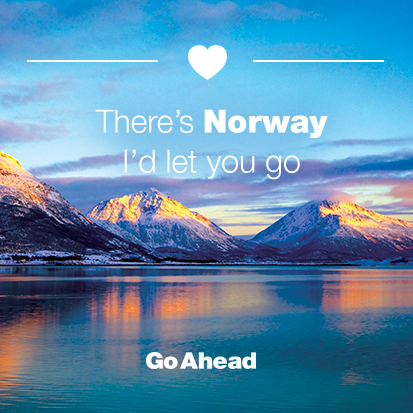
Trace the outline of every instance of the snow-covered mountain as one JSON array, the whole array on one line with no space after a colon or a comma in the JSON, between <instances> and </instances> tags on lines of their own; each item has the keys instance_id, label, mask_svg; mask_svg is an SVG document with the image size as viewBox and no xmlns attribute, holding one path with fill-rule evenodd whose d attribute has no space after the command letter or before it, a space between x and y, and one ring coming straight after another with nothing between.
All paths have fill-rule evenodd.
<instances>
[{"instance_id":1,"label":"snow-covered mountain","mask_svg":"<svg viewBox=\"0 0 413 413\"><path fill-rule=\"evenodd\" d=\"M348 201L312 201L299 208L292 211L254 237L253 241L264 244L275 246L280 249L283 254L293 257L294 260L341 261L364 259L382 260L405 256L413 256L413 224L394 218L379 214Z\"/></svg>"},{"instance_id":2,"label":"snow-covered mountain","mask_svg":"<svg viewBox=\"0 0 413 413\"><path fill-rule=\"evenodd\" d=\"M146 248L138 243L130 243L96 225L68 203L59 192L41 181L20 166L19 162L7 154L0 152L0 252L31 252L44 250L77 253L110 252L121 251L146 258L151 255Z\"/></svg>"},{"instance_id":3,"label":"snow-covered mountain","mask_svg":"<svg viewBox=\"0 0 413 413\"><path fill-rule=\"evenodd\" d=\"M191 211L180 203L155 189L151 189L101 202L88 213L88 217L107 230L119 235L133 242L140 241L151 248L179 259L214 259L219 260L231 258L244 258L251 255L257 258L257 254L261 256L266 255L262 251L275 255L275 250L258 248L257 244L238 239L228 234L201 214Z\"/></svg>"}]
</instances>

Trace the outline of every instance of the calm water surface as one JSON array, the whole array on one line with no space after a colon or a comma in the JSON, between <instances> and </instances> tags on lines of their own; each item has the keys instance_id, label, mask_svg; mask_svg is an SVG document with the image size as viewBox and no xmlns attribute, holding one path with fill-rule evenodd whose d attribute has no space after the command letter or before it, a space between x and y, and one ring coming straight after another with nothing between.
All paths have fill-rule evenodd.
<instances>
[{"instance_id":1,"label":"calm water surface","mask_svg":"<svg viewBox=\"0 0 413 413\"><path fill-rule=\"evenodd\" d=\"M374 268L254 267L70 268L42 267L13 268L1 267L0 272L0 409L9 412L65 411L76 412L309 412L320 413L343 412L413 412L413 267ZM151 350L182 359L185 352L204 352L213 357L247 356L253 351L257 352L257 370L149 370L144 359Z\"/></svg>"}]
</instances>

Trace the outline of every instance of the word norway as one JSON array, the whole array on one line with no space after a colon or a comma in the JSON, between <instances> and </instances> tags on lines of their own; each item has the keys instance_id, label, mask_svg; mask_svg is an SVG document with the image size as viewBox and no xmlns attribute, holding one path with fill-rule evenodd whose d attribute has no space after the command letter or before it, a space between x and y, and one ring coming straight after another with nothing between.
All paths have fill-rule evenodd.
<instances>
[{"instance_id":1,"label":"word norway","mask_svg":"<svg viewBox=\"0 0 413 413\"><path fill-rule=\"evenodd\" d=\"M249 133L256 133L258 124L262 123L267 133L274 133L276 127L279 133L285 133L290 123L290 116L284 116L281 118L278 116L272 116L271 121L269 116L263 116L248 116L248 129ZM309 119L313 128L313 131L310 135L311 138L319 138L323 132L328 116L321 116L319 122L316 116L294 116L291 120L292 122L290 128L291 132L296 133L309 133ZM218 119L212 110L205 110L205 133L212 133L213 125L218 133L226 133L226 110L219 110ZM241 116L232 116L228 121L228 129L234 133L240 133L244 132L247 126L247 122L245 118Z\"/></svg>"},{"instance_id":2,"label":"word norway","mask_svg":"<svg viewBox=\"0 0 413 413\"><path fill-rule=\"evenodd\" d=\"M250 357L244 357L243 359L235 356L228 359L220 356L213 359L211 357L205 356L203 352L198 353L198 364L192 352L187 352L179 368L184 369L190 368L193 369L210 369L214 368L219 369L223 369L227 367L230 369L256 369L256 353L252 352ZM162 355L158 352L150 352L146 358L146 365L151 369L174 369L178 367L178 358L171 356L169 356L164 359Z\"/></svg>"},{"instance_id":3,"label":"word norway","mask_svg":"<svg viewBox=\"0 0 413 413\"><path fill-rule=\"evenodd\" d=\"M274 133L276 129L278 133L285 133L288 128L294 133L310 133L311 138L319 138L322 134L327 121L328 116L321 116L319 120L314 116L295 116L291 118L290 116L259 116L248 116L248 133L254 133L259 132ZM105 133L110 129L116 133L123 132L129 133L131 130L135 133L151 133L157 130L162 133L166 134L171 132L175 127L173 118L166 115L145 117L141 115L134 116L131 120L127 115L119 115L118 110L108 109L99 109L95 111L103 113L103 132ZM227 123L226 110L218 110L218 118L213 110L205 110L204 115L204 133L211 133L216 130L219 133L226 133L228 125L228 130L233 133L243 133L247 128L247 119L241 116L236 115L229 118ZM192 133L194 129L192 116L184 115L182 117L179 109L175 118L179 117L179 129L181 133ZM313 131L310 132L310 123ZM174 120L178 123L178 118Z\"/></svg>"}]
</instances>

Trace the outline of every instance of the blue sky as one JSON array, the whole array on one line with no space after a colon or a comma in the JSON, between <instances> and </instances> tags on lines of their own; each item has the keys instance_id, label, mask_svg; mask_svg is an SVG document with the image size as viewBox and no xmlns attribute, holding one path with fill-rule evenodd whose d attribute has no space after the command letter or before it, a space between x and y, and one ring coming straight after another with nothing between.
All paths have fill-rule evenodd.
<instances>
[{"instance_id":1,"label":"blue sky","mask_svg":"<svg viewBox=\"0 0 413 413\"><path fill-rule=\"evenodd\" d=\"M345 196L377 211L412 221L413 193L413 121L412 58L411 48L413 3L405 1L350 1L212 2L192 1L164 2L121 1L114 2L84 1L0 2L2 29L0 33L0 136L1 150L15 157L25 167L58 189L75 206L85 212L97 202L154 186L218 223L232 234L253 234L273 222L294 206L314 198ZM202 130L204 109L226 109L228 115L329 116L323 135L317 140L303 134L233 133L205 135ZM222 175L209 181L204 154L265 157L272 155L300 157L302 168L295 176L284 175L277 181L266 180L265 173ZM102 133L102 119L95 109L115 109L127 116L175 116L177 109L193 118L194 132L190 134L175 132L168 134ZM161 162L168 148L175 154L189 155L191 150L198 154L199 168L197 175L167 175L163 167L154 175L142 176L134 164L124 175L122 153L126 149L145 154L155 149ZM222 71L208 82L200 76L188 64L187 53L196 43L208 46L219 44L227 50L228 60ZM159 63L123 64L28 64L26 59L158 59ZM257 64L253 59L384 59L386 63L358 64Z\"/></svg>"}]
</instances>

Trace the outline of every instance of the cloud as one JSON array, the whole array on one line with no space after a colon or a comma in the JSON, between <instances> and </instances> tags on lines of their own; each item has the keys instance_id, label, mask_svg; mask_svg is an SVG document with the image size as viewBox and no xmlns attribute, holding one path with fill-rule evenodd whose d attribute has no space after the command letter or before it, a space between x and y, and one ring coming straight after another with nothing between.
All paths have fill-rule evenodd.
<instances>
[{"instance_id":1,"label":"cloud","mask_svg":"<svg viewBox=\"0 0 413 413\"><path fill-rule=\"evenodd\" d=\"M252 227L269 225L265 222L260 222L242 223L242 225L238 222L229 222L225 220L214 220L214 223L221 226L221 225L227 227L238 227L240 226L247 227L251 226ZM288 212L291 210L290 208Z\"/></svg>"},{"instance_id":2,"label":"cloud","mask_svg":"<svg viewBox=\"0 0 413 413\"><path fill-rule=\"evenodd\" d=\"M340 177L344 175L349 176L370 174L374 173L397 172L413 171L413 151L407 150L405 151L399 151L386 155L371 155L360 157L350 157L346 159L333 162L326 167L322 173L323 176L334 177Z\"/></svg>"},{"instance_id":3,"label":"cloud","mask_svg":"<svg viewBox=\"0 0 413 413\"><path fill-rule=\"evenodd\" d=\"M413 216L413 199L408 198L401 201L397 201L392 203L386 204L381 204L375 205L371 202L364 203L364 206L367 208L373 207L376 212L386 215L404 215Z\"/></svg>"},{"instance_id":4,"label":"cloud","mask_svg":"<svg viewBox=\"0 0 413 413\"><path fill-rule=\"evenodd\" d=\"M99 6L102 2L102 0L60 0L55 2L55 6L58 11L63 15L69 17L73 17L81 15L88 12L93 9Z\"/></svg>"},{"instance_id":5,"label":"cloud","mask_svg":"<svg viewBox=\"0 0 413 413\"><path fill-rule=\"evenodd\" d=\"M275 206L261 207L255 207L242 209L243 212L252 213L255 215L283 215L289 212L292 208L291 206L279 205L273 205Z\"/></svg>"},{"instance_id":6,"label":"cloud","mask_svg":"<svg viewBox=\"0 0 413 413\"><path fill-rule=\"evenodd\" d=\"M252 5L247 7L243 9L243 14L246 16L250 16L254 18L270 20L276 20L280 21L289 20L295 20L301 17L315 16L315 14L310 12L306 12L302 10L294 8L289 8L277 2L266 2L260 5Z\"/></svg>"},{"instance_id":7,"label":"cloud","mask_svg":"<svg viewBox=\"0 0 413 413\"><path fill-rule=\"evenodd\" d=\"M110 166L122 165L124 162L124 152L112 155L103 155L83 157L75 161L59 162L39 167L29 168L29 171L36 176L51 176L62 173L73 172L78 172L93 169L101 169ZM134 157L138 159L145 155L137 153Z\"/></svg>"},{"instance_id":8,"label":"cloud","mask_svg":"<svg viewBox=\"0 0 413 413\"><path fill-rule=\"evenodd\" d=\"M48 141L56 139L68 134L68 131L66 127L62 125L56 126L49 126L47 125L13 121L0 119L0 143L4 144L7 143L14 143L38 141Z\"/></svg>"},{"instance_id":9,"label":"cloud","mask_svg":"<svg viewBox=\"0 0 413 413\"><path fill-rule=\"evenodd\" d=\"M101 28L108 28L131 22L137 23L140 19L142 15L142 8L147 1L121 0L110 2L96 1L84 1L56 2L53 5L47 2L37 1L4 1L0 0L0 14L2 17L2 28L4 33L16 31L24 35L40 35L49 34L53 31L60 32L67 30L83 28L97 25Z\"/></svg>"},{"instance_id":10,"label":"cloud","mask_svg":"<svg viewBox=\"0 0 413 413\"><path fill-rule=\"evenodd\" d=\"M358 188L368 187L376 190L378 195L384 195L382 188L386 186L393 189L386 195L394 197L399 206L413 205L413 197L407 194L413 193L413 152L406 152L383 155L356 157L332 161L302 160L300 172L293 174L283 173L279 180L270 180L265 177L266 170L261 159L254 174L235 173L230 175L224 174L212 179L182 179L166 178L154 175L88 178L46 178L47 182L61 191L66 198L83 211L87 211L99 202L105 200L153 187L171 196L186 205L194 209L209 206L221 207L226 206L243 206L252 213L263 215L267 213L281 214L286 212L285 206L299 204L313 199L340 198L349 198L349 190L353 192Z\"/></svg>"},{"instance_id":11,"label":"cloud","mask_svg":"<svg viewBox=\"0 0 413 413\"><path fill-rule=\"evenodd\" d=\"M65 197L77 207L83 211L87 211L101 201L133 193L153 187L175 198L186 205L193 207L230 204L228 198L232 194L237 193L237 189L244 192L252 189L247 185L224 179L211 180L203 179L177 179L146 175L140 176L130 175L111 178L107 177L89 178L82 177L68 178L42 178L48 183L55 187L62 192ZM241 201L238 196L233 196L233 206Z\"/></svg>"},{"instance_id":12,"label":"cloud","mask_svg":"<svg viewBox=\"0 0 413 413\"><path fill-rule=\"evenodd\" d=\"M54 99L62 98L64 91L73 86L72 82L68 80L59 80L57 81L38 81L30 85L20 85L6 84L2 85L2 90L0 93L0 101L2 106L6 108L30 104L31 103L42 102Z\"/></svg>"},{"instance_id":13,"label":"cloud","mask_svg":"<svg viewBox=\"0 0 413 413\"><path fill-rule=\"evenodd\" d=\"M259 5L255 4L243 8L231 1L223 1L216 4L207 3L200 0L193 1L187 0L181 0L170 5L171 15L173 20L182 26L192 26L196 27L200 25L216 26L232 24L251 18L255 19L280 21L291 20L293 21L301 17L314 16L314 13L301 10L294 8L289 8L278 2L266 2Z\"/></svg>"},{"instance_id":14,"label":"cloud","mask_svg":"<svg viewBox=\"0 0 413 413\"><path fill-rule=\"evenodd\" d=\"M223 1L217 4L206 3L199 0L192 1L184 0L170 4L172 18L174 21L183 26L196 26L200 24L214 25L214 26L226 23L240 20L241 16L241 10L237 4L231 1Z\"/></svg>"},{"instance_id":15,"label":"cloud","mask_svg":"<svg viewBox=\"0 0 413 413\"><path fill-rule=\"evenodd\" d=\"M412 202L413 202L413 182L411 181L407 181L393 187L388 194L389 195L396 198L403 198Z\"/></svg>"},{"instance_id":16,"label":"cloud","mask_svg":"<svg viewBox=\"0 0 413 413\"><path fill-rule=\"evenodd\" d=\"M330 161L309 159L300 161L301 166L299 172L295 174L289 174L283 170L280 180L273 180L277 185L284 184L290 185L300 182L306 182L310 181L315 183L334 182L342 180L367 179L379 179L385 181L386 177L396 176L400 177L404 175L413 173L413 150L405 150L383 155L371 155L334 160ZM262 157L256 157L256 174L244 174L239 170L233 174L231 179L238 179L246 182L253 183L257 181L257 177L265 177L268 172L265 165L266 158ZM225 178L226 174L221 174L220 178ZM272 167L276 167L275 162Z\"/></svg>"},{"instance_id":17,"label":"cloud","mask_svg":"<svg viewBox=\"0 0 413 413\"><path fill-rule=\"evenodd\" d=\"M2 28L0 32L0 49L5 54L36 53L62 52L68 54L71 50L85 48L85 37L89 46L95 42L104 39L106 43L119 43L119 38L125 30L125 25L140 26L143 15L142 6L147 2L142 2L130 0L122 0L113 2L87 1L57 2L55 6L47 2L36 1L8 2L0 0L0 14L2 21ZM107 32L113 29L117 34Z\"/></svg>"},{"instance_id":18,"label":"cloud","mask_svg":"<svg viewBox=\"0 0 413 413\"><path fill-rule=\"evenodd\" d=\"M375 139L344 139L326 142L318 142L311 145L311 147L320 147L324 146L335 147L342 147L365 146L387 146L410 145L413 143L413 137L406 137L402 138L390 138L374 140Z\"/></svg>"},{"instance_id":19,"label":"cloud","mask_svg":"<svg viewBox=\"0 0 413 413\"><path fill-rule=\"evenodd\" d=\"M33 174L37 176L47 176L54 175L60 173L72 172L76 171L82 171L90 169L98 169L108 167L106 166L119 165L124 162L124 154L122 153L112 155L105 155L97 156L83 157L76 161L60 162L40 167L31 168L30 171Z\"/></svg>"}]
</instances>

